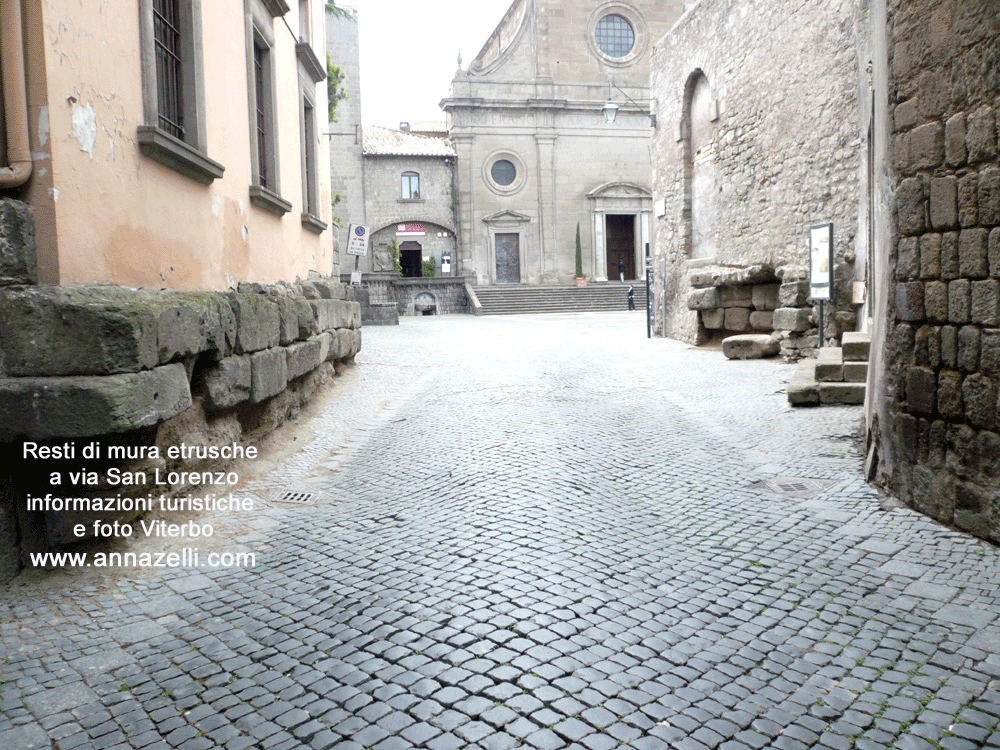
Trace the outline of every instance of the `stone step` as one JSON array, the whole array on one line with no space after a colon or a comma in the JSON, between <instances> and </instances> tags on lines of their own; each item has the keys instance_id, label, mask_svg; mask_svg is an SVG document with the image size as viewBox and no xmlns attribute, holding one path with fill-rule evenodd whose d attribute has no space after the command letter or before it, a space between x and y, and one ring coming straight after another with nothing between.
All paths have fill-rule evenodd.
<instances>
[{"instance_id":1,"label":"stone step","mask_svg":"<svg viewBox=\"0 0 1000 750\"><path fill-rule=\"evenodd\" d=\"M868 361L870 349L870 335L866 333L856 332L844 332L841 341L842 342L843 358L846 361Z\"/></svg>"},{"instance_id":2,"label":"stone step","mask_svg":"<svg viewBox=\"0 0 1000 750\"><path fill-rule=\"evenodd\" d=\"M615 311L627 311L627 284L608 283L590 285L586 287L554 286L529 286L521 285L474 287L482 308L483 314L493 315ZM634 298L636 309L641 310L645 305L645 284L636 283Z\"/></svg>"},{"instance_id":3,"label":"stone step","mask_svg":"<svg viewBox=\"0 0 1000 750\"><path fill-rule=\"evenodd\" d=\"M787 392L789 403L794 406L816 405L820 403L819 387L815 377L816 360L806 359L799 364L789 383Z\"/></svg>"},{"instance_id":4,"label":"stone step","mask_svg":"<svg viewBox=\"0 0 1000 750\"><path fill-rule=\"evenodd\" d=\"M816 359L815 377L818 382L842 382L844 379L844 366L842 354L842 349L839 347L824 347L819 350Z\"/></svg>"},{"instance_id":5,"label":"stone step","mask_svg":"<svg viewBox=\"0 0 1000 750\"><path fill-rule=\"evenodd\" d=\"M864 383L867 381L868 369L868 362L854 361L845 361L843 364L843 381L848 382Z\"/></svg>"},{"instance_id":6,"label":"stone step","mask_svg":"<svg viewBox=\"0 0 1000 750\"><path fill-rule=\"evenodd\" d=\"M821 404L840 404L859 405L865 402L865 383L829 382L819 382L819 395Z\"/></svg>"}]
</instances>

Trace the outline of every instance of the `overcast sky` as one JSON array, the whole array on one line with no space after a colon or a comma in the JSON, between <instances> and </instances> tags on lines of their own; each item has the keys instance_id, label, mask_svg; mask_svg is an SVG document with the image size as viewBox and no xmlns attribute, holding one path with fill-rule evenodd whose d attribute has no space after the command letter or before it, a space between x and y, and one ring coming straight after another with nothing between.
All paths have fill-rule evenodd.
<instances>
[{"instance_id":1,"label":"overcast sky","mask_svg":"<svg viewBox=\"0 0 1000 750\"><path fill-rule=\"evenodd\" d=\"M511 0L345 0L342 5L357 7L359 16L362 118L364 124L397 127L400 121L444 120L444 114L437 104L448 95L451 81L457 69L458 54L461 50L464 69L474 59L511 4Z\"/></svg>"}]
</instances>

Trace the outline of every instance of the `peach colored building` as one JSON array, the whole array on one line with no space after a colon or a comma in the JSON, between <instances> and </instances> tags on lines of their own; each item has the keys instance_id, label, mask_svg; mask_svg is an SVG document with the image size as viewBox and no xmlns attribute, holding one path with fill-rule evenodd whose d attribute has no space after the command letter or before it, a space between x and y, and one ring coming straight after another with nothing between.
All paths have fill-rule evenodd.
<instances>
[{"instance_id":1,"label":"peach colored building","mask_svg":"<svg viewBox=\"0 0 1000 750\"><path fill-rule=\"evenodd\" d=\"M39 281L57 285L102 282L131 286L201 290L225 288L241 280L271 283L306 276L310 269L329 276L334 262L328 164L324 4L316 0L143 0L126 3L55 3L38 0L4 0L1 12L5 50L20 33L25 63L19 72L15 53L3 55L7 162L14 167L0 170L0 194L27 200L35 213ZM24 114L30 146L30 173L17 161ZM23 77L26 101L18 101L17 78Z\"/></svg>"}]
</instances>

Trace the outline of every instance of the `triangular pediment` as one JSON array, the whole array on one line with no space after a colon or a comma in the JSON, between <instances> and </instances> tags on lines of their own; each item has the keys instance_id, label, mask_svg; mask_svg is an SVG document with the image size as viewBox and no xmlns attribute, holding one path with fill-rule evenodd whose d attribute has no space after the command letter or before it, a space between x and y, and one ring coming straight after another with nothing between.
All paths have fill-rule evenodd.
<instances>
[{"instance_id":1,"label":"triangular pediment","mask_svg":"<svg viewBox=\"0 0 1000 750\"><path fill-rule=\"evenodd\" d=\"M588 198L630 198L639 197L652 198L651 190L636 183L616 181L603 184L588 194Z\"/></svg>"},{"instance_id":2,"label":"triangular pediment","mask_svg":"<svg viewBox=\"0 0 1000 750\"><path fill-rule=\"evenodd\" d=\"M531 222L531 216L511 210L504 210L487 216L482 219L483 222L489 224L521 224Z\"/></svg>"}]
</instances>

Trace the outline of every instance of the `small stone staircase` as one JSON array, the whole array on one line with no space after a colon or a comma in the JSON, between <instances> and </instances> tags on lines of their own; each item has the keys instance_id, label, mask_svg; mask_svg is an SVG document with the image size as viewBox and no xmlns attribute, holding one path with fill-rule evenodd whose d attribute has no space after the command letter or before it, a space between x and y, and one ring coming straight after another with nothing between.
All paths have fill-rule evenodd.
<instances>
[{"instance_id":1,"label":"small stone staircase","mask_svg":"<svg viewBox=\"0 0 1000 750\"><path fill-rule=\"evenodd\" d=\"M788 400L794 406L825 404L864 404L870 346L870 337L867 333L847 332L842 335L842 347L827 347L820 349L817 359L806 359L801 362L788 386Z\"/></svg>"},{"instance_id":2,"label":"small stone staircase","mask_svg":"<svg viewBox=\"0 0 1000 750\"><path fill-rule=\"evenodd\" d=\"M473 288L482 308L483 315L592 312L597 311L626 311L628 283L610 282L589 285L585 287L565 286L537 286L515 285L478 286ZM645 282L637 281L633 283L635 307L639 312L645 308Z\"/></svg>"}]
</instances>

